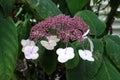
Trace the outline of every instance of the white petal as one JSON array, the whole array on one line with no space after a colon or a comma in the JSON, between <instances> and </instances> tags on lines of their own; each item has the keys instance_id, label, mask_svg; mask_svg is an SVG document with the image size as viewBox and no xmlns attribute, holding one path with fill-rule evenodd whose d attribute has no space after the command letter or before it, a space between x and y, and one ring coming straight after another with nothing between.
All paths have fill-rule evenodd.
<instances>
[{"instance_id":1,"label":"white petal","mask_svg":"<svg viewBox=\"0 0 120 80\"><path fill-rule=\"evenodd\" d=\"M40 49L36 46L33 46L32 49L32 54L37 53L37 51Z\"/></svg>"},{"instance_id":2,"label":"white petal","mask_svg":"<svg viewBox=\"0 0 120 80\"><path fill-rule=\"evenodd\" d=\"M64 55L61 56L58 56L58 61L62 63L64 63L69 60L67 58L66 59Z\"/></svg>"},{"instance_id":3,"label":"white petal","mask_svg":"<svg viewBox=\"0 0 120 80\"><path fill-rule=\"evenodd\" d=\"M49 47L49 43L46 41L42 40L41 42L40 40L41 45L46 48Z\"/></svg>"},{"instance_id":4,"label":"white petal","mask_svg":"<svg viewBox=\"0 0 120 80\"><path fill-rule=\"evenodd\" d=\"M70 59L74 58L75 54L74 53L70 53L69 55L68 53L68 59Z\"/></svg>"},{"instance_id":5,"label":"white petal","mask_svg":"<svg viewBox=\"0 0 120 80\"><path fill-rule=\"evenodd\" d=\"M28 57L28 55L24 57L27 59L31 59L31 58L30 54Z\"/></svg>"},{"instance_id":6,"label":"white petal","mask_svg":"<svg viewBox=\"0 0 120 80\"><path fill-rule=\"evenodd\" d=\"M86 34L88 34L90 30L88 29L82 36L84 37L88 35Z\"/></svg>"},{"instance_id":7,"label":"white petal","mask_svg":"<svg viewBox=\"0 0 120 80\"><path fill-rule=\"evenodd\" d=\"M64 49L60 48L56 50L56 53L59 55L64 54L65 50L64 52Z\"/></svg>"},{"instance_id":8,"label":"white petal","mask_svg":"<svg viewBox=\"0 0 120 80\"><path fill-rule=\"evenodd\" d=\"M42 46L47 46L48 44L48 42L44 40L41 40L40 42Z\"/></svg>"},{"instance_id":9,"label":"white petal","mask_svg":"<svg viewBox=\"0 0 120 80\"><path fill-rule=\"evenodd\" d=\"M83 50L79 50L79 56L84 60L86 60L86 55Z\"/></svg>"},{"instance_id":10,"label":"white petal","mask_svg":"<svg viewBox=\"0 0 120 80\"><path fill-rule=\"evenodd\" d=\"M32 54L37 53L38 49L38 47L34 46L26 46L24 49L24 53L28 54Z\"/></svg>"},{"instance_id":11,"label":"white petal","mask_svg":"<svg viewBox=\"0 0 120 80\"><path fill-rule=\"evenodd\" d=\"M23 45L24 47L27 43L26 44L27 40L23 40L25 39L21 40L22 47Z\"/></svg>"},{"instance_id":12,"label":"white petal","mask_svg":"<svg viewBox=\"0 0 120 80\"><path fill-rule=\"evenodd\" d=\"M33 46L35 46L35 42L34 41L30 41L30 45Z\"/></svg>"},{"instance_id":13,"label":"white petal","mask_svg":"<svg viewBox=\"0 0 120 80\"><path fill-rule=\"evenodd\" d=\"M60 39L57 38L57 36L48 36L47 39L50 40L54 40L55 42L59 42Z\"/></svg>"},{"instance_id":14,"label":"white petal","mask_svg":"<svg viewBox=\"0 0 120 80\"><path fill-rule=\"evenodd\" d=\"M74 58L75 54L74 53L74 49L72 47L68 47L64 50L66 50L66 56L69 58L67 59L71 59Z\"/></svg>"},{"instance_id":15,"label":"white petal","mask_svg":"<svg viewBox=\"0 0 120 80\"><path fill-rule=\"evenodd\" d=\"M65 47L66 53L73 53L74 51L75 50L71 47L67 47L66 49Z\"/></svg>"},{"instance_id":16,"label":"white petal","mask_svg":"<svg viewBox=\"0 0 120 80\"><path fill-rule=\"evenodd\" d=\"M92 56L92 52L89 50L84 50L84 53L88 56Z\"/></svg>"},{"instance_id":17,"label":"white petal","mask_svg":"<svg viewBox=\"0 0 120 80\"><path fill-rule=\"evenodd\" d=\"M94 58L91 56L90 56L86 59L89 61L94 61Z\"/></svg>"},{"instance_id":18,"label":"white petal","mask_svg":"<svg viewBox=\"0 0 120 80\"><path fill-rule=\"evenodd\" d=\"M22 50L22 52L25 52L25 47L23 47Z\"/></svg>"},{"instance_id":19,"label":"white petal","mask_svg":"<svg viewBox=\"0 0 120 80\"><path fill-rule=\"evenodd\" d=\"M57 45L55 41L51 40L48 41L49 45L54 46L56 46Z\"/></svg>"},{"instance_id":20,"label":"white petal","mask_svg":"<svg viewBox=\"0 0 120 80\"><path fill-rule=\"evenodd\" d=\"M21 40L21 43L23 47L28 46L35 46L35 45L34 41L28 40L30 39L24 40L25 39Z\"/></svg>"},{"instance_id":21,"label":"white petal","mask_svg":"<svg viewBox=\"0 0 120 80\"><path fill-rule=\"evenodd\" d=\"M27 53L24 53L25 58L27 59L31 59L31 54Z\"/></svg>"},{"instance_id":22,"label":"white petal","mask_svg":"<svg viewBox=\"0 0 120 80\"><path fill-rule=\"evenodd\" d=\"M54 46L50 46L50 45L45 48L48 50L53 50L54 48Z\"/></svg>"},{"instance_id":23,"label":"white petal","mask_svg":"<svg viewBox=\"0 0 120 80\"><path fill-rule=\"evenodd\" d=\"M52 41L48 42L43 40L41 42L40 40L41 45L45 47L45 48L49 50L53 50L56 45L56 42Z\"/></svg>"},{"instance_id":24,"label":"white petal","mask_svg":"<svg viewBox=\"0 0 120 80\"><path fill-rule=\"evenodd\" d=\"M27 54L32 54L32 50L33 46L27 46L25 47L24 48L24 53Z\"/></svg>"},{"instance_id":25,"label":"white petal","mask_svg":"<svg viewBox=\"0 0 120 80\"><path fill-rule=\"evenodd\" d=\"M74 49L70 47L63 49L61 48L57 49L56 54L57 52L58 57L58 61L62 63L66 62L71 59L74 58L75 54L74 53Z\"/></svg>"},{"instance_id":26,"label":"white petal","mask_svg":"<svg viewBox=\"0 0 120 80\"><path fill-rule=\"evenodd\" d=\"M79 54L80 56L83 60L94 61L94 58L92 56L92 52L88 50L79 50Z\"/></svg>"},{"instance_id":27,"label":"white petal","mask_svg":"<svg viewBox=\"0 0 120 80\"><path fill-rule=\"evenodd\" d=\"M38 55L40 54L36 53L31 55L31 59L35 60L36 59L40 56Z\"/></svg>"},{"instance_id":28,"label":"white petal","mask_svg":"<svg viewBox=\"0 0 120 80\"><path fill-rule=\"evenodd\" d=\"M57 38L57 36L48 36L47 39L49 40L53 40Z\"/></svg>"},{"instance_id":29,"label":"white petal","mask_svg":"<svg viewBox=\"0 0 120 80\"><path fill-rule=\"evenodd\" d=\"M39 54L37 53L33 54L30 54L26 55L25 53L25 58L28 59L33 59L34 60L38 58L39 56Z\"/></svg>"},{"instance_id":30,"label":"white petal","mask_svg":"<svg viewBox=\"0 0 120 80\"><path fill-rule=\"evenodd\" d=\"M23 51L26 59L32 59L32 56L30 55L33 55L37 53L38 49L38 47L34 46L26 46L25 48L24 46L24 51ZM33 57L34 59L34 56Z\"/></svg>"}]
</instances>

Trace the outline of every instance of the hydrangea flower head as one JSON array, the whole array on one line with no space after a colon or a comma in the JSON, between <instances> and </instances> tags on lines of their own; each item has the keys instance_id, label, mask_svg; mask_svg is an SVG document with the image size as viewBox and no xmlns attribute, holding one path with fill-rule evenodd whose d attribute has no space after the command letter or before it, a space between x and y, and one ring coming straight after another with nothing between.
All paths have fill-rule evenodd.
<instances>
[{"instance_id":1,"label":"hydrangea flower head","mask_svg":"<svg viewBox=\"0 0 120 80\"><path fill-rule=\"evenodd\" d=\"M56 54L57 52L58 57L58 61L62 63L64 63L71 59L73 59L75 55L74 53L74 49L72 47L68 47L64 49L62 48L57 49Z\"/></svg>"},{"instance_id":2,"label":"hydrangea flower head","mask_svg":"<svg viewBox=\"0 0 120 80\"><path fill-rule=\"evenodd\" d=\"M43 21L39 22L39 23L32 27L30 34L30 38L33 39L39 39L39 38L44 36L45 37L53 35L55 35L63 42L65 42L77 40L82 41L84 40L82 36L89 28L88 27L80 18L76 17L71 18L68 16L61 14L59 15L58 15L52 18L51 17L47 18Z\"/></svg>"}]
</instances>

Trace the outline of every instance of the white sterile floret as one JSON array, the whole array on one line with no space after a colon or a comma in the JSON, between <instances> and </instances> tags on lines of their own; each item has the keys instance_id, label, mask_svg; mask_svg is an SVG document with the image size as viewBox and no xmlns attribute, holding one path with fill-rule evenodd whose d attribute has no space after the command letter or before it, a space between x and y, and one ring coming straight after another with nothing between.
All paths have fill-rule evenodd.
<instances>
[{"instance_id":1,"label":"white sterile floret","mask_svg":"<svg viewBox=\"0 0 120 80\"><path fill-rule=\"evenodd\" d=\"M38 58L39 56L37 52L39 50L38 47L34 46L26 46L23 51L26 59L33 59L34 60Z\"/></svg>"},{"instance_id":2,"label":"white sterile floret","mask_svg":"<svg viewBox=\"0 0 120 80\"><path fill-rule=\"evenodd\" d=\"M60 39L56 37L58 36L48 36L47 39L49 40L53 40L57 42L61 41L60 40Z\"/></svg>"},{"instance_id":3,"label":"white sterile floret","mask_svg":"<svg viewBox=\"0 0 120 80\"><path fill-rule=\"evenodd\" d=\"M40 42L42 46L46 47L45 48L49 50L53 50L56 45L57 45L56 41L52 40L47 41L43 40L40 41Z\"/></svg>"},{"instance_id":4,"label":"white sterile floret","mask_svg":"<svg viewBox=\"0 0 120 80\"><path fill-rule=\"evenodd\" d=\"M38 58L39 56L40 55L36 52L40 49L35 45L35 42L31 40L27 39L28 40L21 40L22 47L23 45L22 51L24 54L26 59L33 59L33 60Z\"/></svg>"},{"instance_id":5,"label":"white sterile floret","mask_svg":"<svg viewBox=\"0 0 120 80\"><path fill-rule=\"evenodd\" d=\"M78 53L79 51L79 55L83 60L94 61L94 58L92 56L92 52L88 50L79 50Z\"/></svg>"},{"instance_id":6,"label":"white sterile floret","mask_svg":"<svg viewBox=\"0 0 120 80\"><path fill-rule=\"evenodd\" d=\"M31 46L35 46L35 42L28 39L26 40L22 39L24 40L21 40L21 43L23 47L28 46L28 45Z\"/></svg>"},{"instance_id":7,"label":"white sterile floret","mask_svg":"<svg viewBox=\"0 0 120 80\"><path fill-rule=\"evenodd\" d=\"M57 41L58 43L60 39L57 38L57 36L49 36L47 37L48 41L42 40L40 41L41 45L45 47L45 48L49 50L53 50L54 48L57 44Z\"/></svg>"},{"instance_id":8,"label":"white sterile floret","mask_svg":"<svg viewBox=\"0 0 120 80\"><path fill-rule=\"evenodd\" d=\"M73 59L75 55L74 50L72 47L68 47L64 49L62 48L57 49L56 54L57 52L58 57L58 61L62 63L64 63L71 59Z\"/></svg>"}]
</instances>

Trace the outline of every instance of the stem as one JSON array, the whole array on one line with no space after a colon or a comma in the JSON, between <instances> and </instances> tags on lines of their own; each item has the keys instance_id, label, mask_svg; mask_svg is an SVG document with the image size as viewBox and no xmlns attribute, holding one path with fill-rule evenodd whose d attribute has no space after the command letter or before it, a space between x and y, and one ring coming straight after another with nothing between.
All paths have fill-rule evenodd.
<instances>
[{"instance_id":1,"label":"stem","mask_svg":"<svg viewBox=\"0 0 120 80\"><path fill-rule=\"evenodd\" d=\"M97 10L96 15L99 16L100 6L101 8L101 2L98 6Z\"/></svg>"},{"instance_id":2,"label":"stem","mask_svg":"<svg viewBox=\"0 0 120 80\"><path fill-rule=\"evenodd\" d=\"M90 0L86 6L87 9L92 11L92 7L90 5Z\"/></svg>"},{"instance_id":3,"label":"stem","mask_svg":"<svg viewBox=\"0 0 120 80\"><path fill-rule=\"evenodd\" d=\"M114 21L114 17L117 11L117 9L119 6L118 4L118 7L114 8L111 7L111 10L109 14L108 15L106 23L106 33L109 33L109 31L111 35L112 33L112 25Z\"/></svg>"}]
</instances>

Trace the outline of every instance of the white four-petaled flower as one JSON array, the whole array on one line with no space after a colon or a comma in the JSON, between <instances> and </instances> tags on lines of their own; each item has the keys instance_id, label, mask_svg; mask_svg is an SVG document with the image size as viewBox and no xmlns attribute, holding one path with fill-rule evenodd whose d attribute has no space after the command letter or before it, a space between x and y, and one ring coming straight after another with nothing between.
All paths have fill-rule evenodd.
<instances>
[{"instance_id":1,"label":"white four-petaled flower","mask_svg":"<svg viewBox=\"0 0 120 80\"><path fill-rule=\"evenodd\" d=\"M25 53L25 58L28 59L33 59L34 60L38 58L39 56L37 52L38 51L38 47L34 46L27 46L25 47L23 52Z\"/></svg>"},{"instance_id":2,"label":"white four-petaled flower","mask_svg":"<svg viewBox=\"0 0 120 80\"><path fill-rule=\"evenodd\" d=\"M38 58L39 56L40 55L36 52L40 49L35 45L34 41L32 41L28 39L27 40L23 40L21 41L22 47L23 45L22 51L24 54L26 59L33 59L34 60Z\"/></svg>"},{"instance_id":3,"label":"white four-petaled flower","mask_svg":"<svg viewBox=\"0 0 120 80\"><path fill-rule=\"evenodd\" d=\"M58 43L60 39L57 38L57 36L49 36L47 37L48 41L42 40L40 41L41 45L45 47L45 48L49 50L53 50L54 48L57 44L57 41Z\"/></svg>"},{"instance_id":4,"label":"white four-petaled flower","mask_svg":"<svg viewBox=\"0 0 120 80\"><path fill-rule=\"evenodd\" d=\"M44 41L46 40L41 40L40 42L42 46L46 47L45 48L49 50L53 50L56 45L57 45L55 41L54 40Z\"/></svg>"},{"instance_id":5,"label":"white four-petaled flower","mask_svg":"<svg viewBox=\"0 0 120 80\"><path fill-rule=\"evenodd\" d=\"M58 61L62 63L64 63L71 59L73 59L75 55L74 50L72 47L68 47L64 49L62 48L57 49L56 54L57 52L58 57Z\"/></svg>"},{"instance_id":6,"label":"white four-petaled flower","mask_svg":"<svg viewBox=\"0 0 120 80\"><path fill-rule=\"evenodd\" d=\"M59 42L60 40L61 39L57 38L58 37L54 35L52 36L48 36L47 38L48 40L52 40L56 42Z\"/></svg>"},{"instance_id":7,"label":"white four-petaled flower","mask_svg":"<svg viewBox=\"0 0 120 80\"><path fill-rule=\"evenodd\" d=\"M90 30L89 29L82 35L83 39L86 39L87 38L90 44L90 50L81 50L81 49L78 51L79 55L83 60L94 61L93 55L92 54L94 46L92 40L91 42L90 38L87 37L87 33L88 34Z\"/></svg>"},{"instance_id":8,"label":"white four-petaled flower","mask_svg":"<svg viewBox=\"0 0 120 80\"><path fill-rule=\"evenodd\" d=\"M92 56L92 52L89 50L79 50L78 53L79 51L79 55L83 60L94 61L94 58Z\"/></svg>"}]
</instances>

